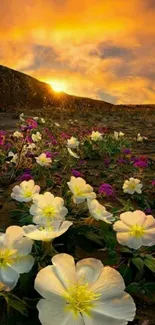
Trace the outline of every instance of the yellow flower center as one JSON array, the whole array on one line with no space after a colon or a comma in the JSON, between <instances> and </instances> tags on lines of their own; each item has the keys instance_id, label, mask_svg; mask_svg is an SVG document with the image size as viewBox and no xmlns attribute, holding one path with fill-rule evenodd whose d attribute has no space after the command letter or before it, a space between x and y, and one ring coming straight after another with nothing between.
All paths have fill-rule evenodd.
<instances>
[{"instance_id":1,"label":"yellow flower center","mask_svg":"<svg viewBox=\"0 0 155 325\"><path fill-rule=\"evenodd\" d=\"M78 313L85 313L90 316L90 312L92 308L95 301L98 300L101 294L96 294L92 291L88 289L88 284L83 285L75 284L69 288L64 297L66 299L67 303L67 304L65 308L66 311L72 311L75 317L79 316L78 315Z\"/></svg>"},{"instance_id":2,"label":"yellow flower center","mask_svg":"<svg viewBox=\"0 0 155 325\"><path fill-rule=\"evenodd\" d=\"M43 210L44 216L47 218L54 218L56 213L56 210L54 206L50 205L46 206Z\"/></svg>"},{"instance_id":3,"label":"yellow flower center","mask_svg":"<svg viewBox=\"0 0 155 325\"><path fill-rule=\"evenodd\" d=\"M133 183L129 183L129 189L134 190L136 186L136 184L132 182Z\"/></svg>"},{"instance_id":4,"label":"yellow flower center","mask_svg":"<svg viewBox=\"0 0 155 325\"><path fill-rule=\"evenodd\" d=\"M17 256L15 255L16 251L15 249L1 249L0 252L0 267L4 267L12 265L15 260L15 259Z\"/></svg>"},{"instance_id":5,"label":"yellow flower center","mask_svg":"<svg viewBox=\"0 0 155 325\"><path fill-rule=\"evenodd\" d=\"M76 196L81 196L83 193L81 189L78 185L75 185L74 190Z\"/></svg>"},{"instance_id":6,"label":"yellow flower center","mask_svg":"<svg viewBox=\"0 0 155 325\"><path fill-rule=\"evenodd\" d=\"M139 238L143 236L145 232L145 231L144 227L140 226L136 224L132 226L130 230L130 236L135 236L133 237Z\"/></svg>"},{"instance_id":7,"label":"yellow flower center","mask_svg":"<svg viewBox=\"0 0 155 325\"><path fill-rule=\"evenodd\" d=\"M45 156L41 157L38 159L42 162L47 162L48 161L46 156L44 157Z\"/></svg>"},{"instance_id":8,"label":"yellow flower center","mask_svg":"<svg viewBox=\"0 0 155 325\"><path fill-rule=\"evenodd\" d=\"M24 192L24 196L28 198L32 196L33 195L32 191L28 190L25 190Z\"/></svg>"}]
</instances>

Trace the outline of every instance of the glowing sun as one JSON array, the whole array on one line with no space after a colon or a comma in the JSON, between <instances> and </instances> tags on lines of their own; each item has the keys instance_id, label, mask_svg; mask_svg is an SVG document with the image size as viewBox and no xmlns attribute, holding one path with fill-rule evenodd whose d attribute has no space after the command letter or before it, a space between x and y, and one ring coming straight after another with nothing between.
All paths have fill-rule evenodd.
<instances>
[{"instance_id":1,"label":"glowing sun","mask_svg":"<svg viewBox=\"0 0 155 325\"><path fill-rule=\"evenodd\" d=\"M66 85L65 81L61 80L50 80L52 81L48 81L48 82L52 88L55 92L66 92L67 90L67 83Z\"/></svg>"}]
</instances>

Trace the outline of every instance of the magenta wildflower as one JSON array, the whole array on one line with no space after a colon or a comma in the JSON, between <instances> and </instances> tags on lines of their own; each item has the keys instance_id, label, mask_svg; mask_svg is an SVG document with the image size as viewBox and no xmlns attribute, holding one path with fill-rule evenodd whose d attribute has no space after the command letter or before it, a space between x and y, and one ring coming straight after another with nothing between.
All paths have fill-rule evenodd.
<instances>
[{"instance_id":1,"label":"magenta wildflower","mask_svg":"<svg viewBox=\"0 0 155 325\"><path fill-rule=\"evenodd\" d=\"M38 127L38 123L34 120L30 118L26 120L26 122L28 129L36 129Z\"/></svg>"},{"instance_id":2,"label":"magenta wildflower","mask_svg":"<svg viewBox=\"0 0 155 325\"><path fill-rule=\"evenodd\" d=\"M109 158L105 158L107 159L104 159L104 163L106 167L109 167L110 163L110 159Z\"/></svg>"},{"instance_id":3,"label":"magenta wildflower","mask_svg":"<svg viewBox=\"0 0 155 325\"><path fill-rule=\"evenodd\" d=\"M155 186L155 180L151 180L153 181L151 182L152 186Z\"/></svg>"},{"instance_id":4,"label":"magenta wildflower","mask_svg":"<svg viewBox=\"0 0 155 325\"><path fill-rule=\"evenodd\" d=\"M118 158L117 161L118 164L123 165L121 164L126 164L126 160L122 158Z\"/></svg>"},{"instance_id":5,"label":"magenta wildflower","mask_svg":"<svg viewBox=\"0 0 155 325\"><path fill-rule=\"evenodd\" d=\"M139 160L135 162L134 165L135 167L142 168L142 169L148 167L148 162L143 160Z\"/></svg>"},{"instance_id":6,"label":"magenta wildflower","mask_svg":"<svg viewBox=\"0 0 155 325\"><path fill-rule=\"evenodd\" d=\"M98 191L99 193L104 195L107 196L114 196L114 191L111 185L107 183L102 183L104 184L101 184Z\"/></svg>"},{"instance_id":7,"label":"magenta wildflower","mask_svg":"<svg viewBox=\"0 0 155 325\"><path fill-rule=\"evenodd\" d=\"M78 170L74 169L71 170L73 171L71 171L73 176L77 177L81 177L82 175Z\"/></svg>"},{"instance_id":8,"label":"magenta wildflower","mask_svg":"<svg viewBox=\"0 0 155 325\"><path fill-rule=\"evenodd\" d=\"M45 153L47 158L51 158L52 156L51 152L47 151L43 152Z\"/></svg>"},{"instance_id":9,"label":"magenta wildflower","mask_svg":"<svg viewBox=\"0 0 155 325\"><path fill-rule=\"evenodd\" d=\"M152 214L152 212L151 208L146 208L148 209L144 209L146 210L144 211L146 215L148 215Z\"/></svg>"},{"instance_id":10,"label":"magenta wildflower","mask_svg":"<svg viewBox=\"0 0 155 325\"><path fill-rule=\"evenodd\" d=\"M18 177L18 180L23 181L27 181L33 179L32 175L28 173L24 173Z\"/></svg>"},{"instance_id":11,"label":"magenta wildflower","mask_svg":"<svg viewBox=\"0 0 155 325\"><path fill-rule=\"evenodd\" d=\"M128 148L124 148L123 151L124 154L129 155L131 154L131 150Z\"/></svg>"},{"instance_id":12,"label":"magenta wildflower","mask_svg":"<svg viewBox=\"0 0 155 325\"><path fill-rule=\"evenodd\" d=\"M64 132L61 132L61 137L65 139L69 139L70 137L71 136Z\"/></svg>"},{"instance_id":13,"label":"magenta wildflower","mask_svg":"<svg viewBox=\"0 0 155 325\"><path fill-rule=\"evenodd\" d=\"M4 145L5 141L5 136L6 132L2 130L0 132L0 145Z\"/></svg>"}]
</instances>

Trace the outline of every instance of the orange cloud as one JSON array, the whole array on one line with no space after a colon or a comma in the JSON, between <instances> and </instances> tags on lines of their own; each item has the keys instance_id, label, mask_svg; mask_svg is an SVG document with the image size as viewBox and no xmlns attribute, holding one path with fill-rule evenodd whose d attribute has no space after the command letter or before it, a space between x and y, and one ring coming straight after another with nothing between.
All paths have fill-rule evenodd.
<instances>
[{"instance_id":1,"label":"orange cloud","mask_svg":"<svg viewBox=\"0 0 155 325\"><path fill-rule=\"evenodd\" d=\"M27 0L25 3L20 0L5 0L0 6L0 40L1 44L0 53L1 64L8 66L32 75L44 81L53 80L64 80L67 85L68 92L76 95L106 99L119 103L155 103L155 44L154 40L155 32L155 27L154 23L155 15L155 5L153 0L132 0L128 1L120 0L85 0L81 1L73 0Z\"/></svg>"}]
</instances>

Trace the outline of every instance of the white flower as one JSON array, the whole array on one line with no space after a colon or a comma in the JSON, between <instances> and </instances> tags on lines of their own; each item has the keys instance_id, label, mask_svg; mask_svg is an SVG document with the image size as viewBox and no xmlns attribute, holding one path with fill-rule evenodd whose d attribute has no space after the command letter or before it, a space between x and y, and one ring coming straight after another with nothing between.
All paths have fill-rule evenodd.
<instances>
[{"instance_id":1,"label":"white flower","mask_svg":"<svg viewBox=\"0 0 155 325\"><path fill-rule=\"evenodd\" d=\"M42 124L45 124L45 120L46 119L42 118L40 120Z\"/></svg>"},{"instance_id":2,"label":"white flower","mask_svg":"<svg viewBox=\"0 0 155 325\"><path fill-rule=\"evenodd\" d=\"M40 186L36 185L35 186L34 180L28 180L30 181L25 181L21 182L19 186L17 185L13 187L11 195L11 198L15 199L16 201L23 202L29 202L33 199L34 195L38 194L40 191Z\"/></svg>"},{"instance_id":3,"label":"white flower","mask_svg":"<svg viewBox=\"0 0 155 325\"><path fill-rule=\"evenodd\" d=\"M36 147L35 143L30 143L27 147L28 150L32 150L36 149Z\"/></svg>"},{"instance_id":4,"label":"white flower","mask_svg":"<svg viewBox=\"0 0 155 325\"><path fill-rule=\"evenodd\" d=\"M17 284L20 274L29 272L32 267L34 263L34 259L30 254L32 247L33 243L31 239L24 237L24 232L22 228L17 226L11 226L7 228L6 233L0 233L0 281L11 289Z\"/></svg>"},{"instance_id":5,"label":"white flower","mask_svg":"<svg viewBox=\"0 0 155 325\"><path fill-rule=\"evenodd\" d=\"M63 223L59 222L58 221L57 226L53 227L52 225L43 226L37 225L32 225L24 226L22 227L25 233L25 236L34 240L45 241L50 241L60 236L68 230L68 229L73 223L69 221L64 221Z\"/></svg>"},{"instance_id":6,"label":"white flower","mask_svg":"<svg viewBox=\"0 0 155 325\"><path fill-rule=\"evenodd\" d=\"M23 134L21 132L17 131L16 130L13 134L13 137L19 138L23 138Z\"/></svg>"},{"instance_id":7,"label":"white flower","mask_svg":"<svg viewBox=\"0 0 155 325\"><path fill-rule=\"evenodd\" d=\"M69 148L67 148L68 151L71 156L77 159L80 158L78 155Z\"/></svg>"},{"instance_id":8,"label":"white flower","mask_svg":"<svg viewBox=\"0 0 155 325\"><path fill-rule=\"evenodd\" d=\"M64 325L125 325L134 318L136 308L133 300L128 293L124 292L125 287L123 279L119 272L108 266L104 267L100 260L89 258L79 261L76 265L72 256L65 254L57 254L52 259L53 265L50 265L40 270L35 279L35 288L43 298L38 302L37 307L39 314L39 319L42 325L56 325L54 324Z\"/></svg>"},{"instance_id":9,"label":"white flower","mask_svg":"<svg viewBox=\"0 0 155 325\"><path fill-rule=\"evenodd\" d=\"M123 185L123 189L124 193L133 194L136 192L136 193L141 194L142 192L142 188L143 186L139 179L131 177L131 178L128 179L130 180L125 180L125 181Z\"/></svg>"},{"instance_id":10,"label":"white flower","mask_svg":"<svg viewBox=\"0 0 155 325\"><path fill-rule=\"evenodd\" d=\"M120 131L121 132L114 131L114 138L115 140L119 140L119 138L124 136L124 133Z\"/></svg>"},{"instance_id":11,"label":"white flower","mask_svg":"<svg viewBox=\"0 0 155 325\"><path fill-rule=\"evenodd\" d=\"M79 177L77 177L71 176L70 182L66 183L68 184L68 186L73 194L73 201L78 204L81 203L87 199L94 199L96 198L96 194L93 191L93 187L88 184L86 184L86 182L83 178Z\"/></svg>"},{"instance_id":12,"label":"white flower","mask_svg":"<svg viewBox=\"0 0 155 325\"><path fill-rule=\"evenodd\" d=\"M34 216L33 218L33 222L37 224L39 224L46 225L48 221L49 223L53 222L53 223L58 221L59 220L63 220L66 215L68 211L66 207L64 207L64 200L60 197L54 197L53 193L47 192L43 193L45 194L38 195L40 194L36 195L33 199L33 203L30 209L30 214Z\"/></svg>"},{"instance_id":13,"label":"white flower","mask_svg":"<svg viewBox=\"0 0 155 325\"><path fill-rule=\"evenodd\" d=\"M20 121L23 122L25 121L24 117L24 113L21 113L19 116Z\"/></svg>"},{"instance_id":14,"label":"white flower","mask_svg":"<svg viewBox=\"0 0 155 325\"><path fill-rule=\"evenodd\" d=\"M33 118L36 122L39 118L40 117L33 117Z\"/></svg>"},{"instance_id":15,"label":"white flower","mask_svg":"<svg viewBox=\"0 0 155 325\"><path fill-rule=\"evenodd\" d=\"M56 127L60 127L60 124L56 122L54 123Z\"/></svg>"},{"instance_id":16,"label":"white flower","mask_svg":"<svg viewBox=\"0 0 155 325\"><path fill-rule=\"evenodd\" d=\"M31 136L33 141L36 142L40 141L42 138L42 136L40 132L35 132L37 133L33 133L32 136Z\"/></svg>"},{"instance_id":17,"label":"white flower","mask_svg":"<svg viewBox=\"0 0 155 325\"><path fill-rule=\"evenodd\" d=\"M38 157L35 157L37 163L42 166L48 166L52 163L52 159L47 157L45 153L40 154Z\"/></svg>"},{"instance_id":18,"label":"white flower","mask_svg":"<svg viewBox=\"0 0 155 325\"><path fill-rule=\"evenodd\" d=\"M142 136L139 132L137 135L137 142L143 142L143 140L147 140L149 138Z\"/></svg>"},{"instance_id":19,"label":"white flower","mask_svg":"<svg viewBox=\"0 0 155 325\"><path fill-rule=\"evenodd\" d=\"M113 226L114 229L117 233L117 239L120 244L125 245L126 245L131 248L137 249L141 247L142 246L151 246L155 244L155 219L150 215L145 215L145 213L139 210L137 210L133 212L126 212L121 214L120 217L120 221L116 221Z\"/></svg>"},{"instance_id":20,"label":"white flower","mask_svg":"<svg viewBox=\"0 0 155 325\"><path fill-rule=\"evenodd\" d=\"M103 138L101 133L97 131L92 131L91 135L90 136L91 140L96 142L97 141L104 139Z\"/></svg>"},{"instance_id":21,"label":"white flower","mask_svg":"<svg viewBox=\"0 0 155 325\"><path fill-rule=\"evenodd\" d=\"M68 148L74 149L78 147L79 146L79 142L77 138L72 136L71 138L67 140L67 144Z\"/></svg>"},{"instance_id":22,"label":"white flower","mask_svg":"<svg viewBox=\"0 0 155 325\"><path fill-rule=\"evenodd\" d=\"M13 158L9 161L11 162L16 164L16 163L18 159L18 154L17 153L15 154L11 151L9 151L8 156L8 157L12 157Z\"/></svg>"},{"instance_id":23,"label":"white flower","mask_svg":"<svg viewBox=\"0 0 155 325\"><path fill-rule=\"evenodd\" d=\"M120 131L119 133L119 137L124 137L125 134L124 133Z\"/></svg>"},{"instance_id":24,"label":"white flower","mask_svg":"<svg viewBox=\"0 0 155 325\"><path fill-rule=\"evenodd\" d=\"M87 200L88 208L92 217L97 220L101 220L107 223L111 224L114 219L112 214L108 212L104 206L99 203L96 199L90 200L89 199Z\"/></svg>"}]
</instances>

